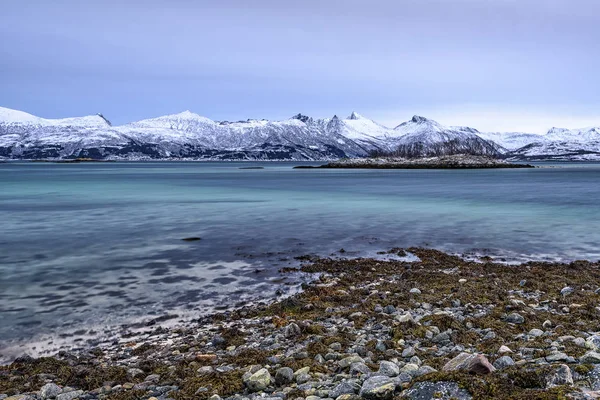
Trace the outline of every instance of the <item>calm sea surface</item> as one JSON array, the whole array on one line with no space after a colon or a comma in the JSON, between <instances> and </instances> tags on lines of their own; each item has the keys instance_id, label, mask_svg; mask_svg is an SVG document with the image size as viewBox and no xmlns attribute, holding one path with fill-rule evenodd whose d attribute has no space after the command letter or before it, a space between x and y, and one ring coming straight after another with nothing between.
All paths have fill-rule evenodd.
<instances>
[{"instance_id":1,"label":"calm sea surface","mask_svg":"<svg viewBox=\"0 0 600 400\"><path fill-rule=\"evenodd\" d=\"M221 308L273 295L277 289L291 289L277 273L278 268L296 264L292 257L307 254L329 255L345 249L344 256L372 255L392 247L427 246L459 253L485 254L515 260L531 258L555 260L600 259L600 164L541 164L545 168L518 170L293 170L291 163L139 163L83 164L15 163L0 164L0 351L5 343L76 329L80 334L97 326L109 327L135 318L158 316L171 312L206 313L216 306ZM202 237L200 242L183 242L185 237ZM265 169L239 169L259 165Z\"/></svg>"}]
</instances>

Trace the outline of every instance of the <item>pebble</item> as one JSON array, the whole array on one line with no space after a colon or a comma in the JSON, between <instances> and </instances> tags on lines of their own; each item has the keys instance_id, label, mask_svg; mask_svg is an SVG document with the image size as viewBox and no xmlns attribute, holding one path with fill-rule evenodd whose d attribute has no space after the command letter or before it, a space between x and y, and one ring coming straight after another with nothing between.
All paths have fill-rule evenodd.
<instances>
[{"instance_id":1,"label":"pebble","mask_svg":"<svg viewBox=\"0 0 600 400\"><path fill-rule=\"evenodd\" d=\"M417 288L414 288L410 289L409 293L412 294L418 295L421 294L421 290Z\"/></svg>"}]
</instances>

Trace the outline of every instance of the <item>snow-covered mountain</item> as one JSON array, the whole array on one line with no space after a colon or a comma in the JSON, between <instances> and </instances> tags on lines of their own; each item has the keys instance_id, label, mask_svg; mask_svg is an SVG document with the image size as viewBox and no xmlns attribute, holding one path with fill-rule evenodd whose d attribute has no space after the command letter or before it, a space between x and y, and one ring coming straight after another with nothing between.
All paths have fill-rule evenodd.
<instances>
[{"instance_id":1,"label":"snow-covered mountain","mask_svg":"<svg viewBox=\"0 0 600 400\"><path fill-rule=\"evenodd\" d=\"M211 120L189 111L115 126L101 114L75 118L57 119L45 119L23 112L0 107L0 158L17 159L54 159L84 157L103 159L172 159L253 160L329 160L344 157L363 157L373 154L392 154L397 156L414 157L457 154L461 153L500 156L515 159L600 159L600 128L570 129L553 128L544 135L521 133L484 133L469 127L447 127L427 118L416 116L393 129L386 127L355 112L346 118L337 117L318 119L299 114L283 121L251 120L232 122Z\"/></svg>"},{"instance_id":2,"label":"snow-covered mountain","mask_svg":"<svg viewBox=\"0 0 600 400\"><path fill-rule=\"evenodd\" d=\"M216 122L188 111L178 114L144 120L120 126L113 126L101 115L60 120L43 119L22 112L0 108L0 157L23 159L88 157L107 159L152 159L175 158L202 159L250 159L328 160L343 157L364 157L377 147L375 138L371 144L368 139L377 134L366 131L356 133L356 141L340 133L346 131L346 120L340 121L341 131L322 120L315 120L300 114L283 121L251 120L235 122ZM365 139L364 143L359 139L361 134Z\"/></svg>"},{"instance_id":3,"label":"snow-covered mountain","mask_svg":"<svg viewBox=\"0 0 600 400\"><path fill-rule=\"evenodd\" d=\"M459 154L467 154L493 156L500 156L504 150L499 146L478 136L478 131L472 128L464 127L447 127L427 118L415 115L412 119L397 126L394 130L397 134L393 141L394 155L402 157L426 157Z\"/></svg>"}]
</instances>

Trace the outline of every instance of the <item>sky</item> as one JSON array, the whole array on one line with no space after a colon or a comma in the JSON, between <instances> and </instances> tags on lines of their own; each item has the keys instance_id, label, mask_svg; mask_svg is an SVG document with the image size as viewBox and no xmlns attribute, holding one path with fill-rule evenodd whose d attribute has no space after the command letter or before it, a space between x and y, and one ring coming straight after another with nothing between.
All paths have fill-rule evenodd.
<instances>
[{"instance_id":1,"label":"sky","mask_svg":"<svg viewBox=\"0 0 600 400\"><path fill-rule=\"evenodd\" d=\"M468 125L484 131L520 131L541 133L554 126L574 128L600 124L600 2L595 0L141 0L0 0L0 106L22 110L42 117L55 118L102 113L117 124L189 110L215 120L240 120L250 118L285 119L299 112L316 117L347 116L353 111L392 127L418 114L448 125Z\"/></svg>"}]
</instances>

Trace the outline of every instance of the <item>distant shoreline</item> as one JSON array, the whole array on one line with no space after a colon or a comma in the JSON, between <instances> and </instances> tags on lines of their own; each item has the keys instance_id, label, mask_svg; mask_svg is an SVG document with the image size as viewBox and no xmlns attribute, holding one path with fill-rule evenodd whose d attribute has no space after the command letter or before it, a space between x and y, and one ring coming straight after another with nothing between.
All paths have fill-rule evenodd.
<instances>
[{"instance_id":1,"label":"distant shoreline","mask_svg":"<svg viewBox=\"0 0 600 400\"><path fill-rule=\"evenodd\" d=\"M457 155L449 156L413 159L395 158L379 158L357 159L350 159L333 162L320 166L296 166L295 169L323 168L328 169L487 169L512 168L535 168L535 166L528 164L517 164L489 157Z\"/></svg>"}]
</instances>

